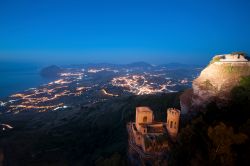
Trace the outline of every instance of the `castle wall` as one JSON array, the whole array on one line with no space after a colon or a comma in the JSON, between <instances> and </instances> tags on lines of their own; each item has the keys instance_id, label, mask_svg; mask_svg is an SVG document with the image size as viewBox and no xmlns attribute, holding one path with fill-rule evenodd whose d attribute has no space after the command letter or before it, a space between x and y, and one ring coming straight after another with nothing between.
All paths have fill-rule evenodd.
<instances>
[{"instance_id":1,"label":"castle wall","mask_svg":"<svg viewBox=\"0 0 250 166\"><path fill-rule=\"evenodd\" d=\"M141 126L140 128L140 132L143 134L147 134L147 127L145 126Z\"/></svg>"},{"instance_id":2,"label":"castle wall","mask_svg":"<svg viewBox=\"0 0 250 166\"><path fill-rule=\"evenodd\" d=\"M244 56L240 55L227 54L223 56L225 57L219 60L222 62L247 62L248 61Z\"/></svg>"},{"instance_id":3,"label":"castle wall","mask_svg":"<svg viewBox=\"0 0 250 166\"><path fill-rule=\"evenodd\" d=\"M134 144L138 146L145 152L154 152L163 150L168 148L168 141L166 135L164 137L164 133L166 134L166 130L165 129L166 123L160 122L154 122L153 119L154 119L153 112L147 107L137 107L136 110L136 122L132 124L132 128L133 140ZM179 125L180 111L176 109L168 109L167 112L167 127L168 133L173 141L176 136L177 136ZM164 138L166 139L164 143L163 137Z\"/></svg>"},{"instance_id":4,"label":"castle wall","mask_svg":"<svg viewBox=\"0 0 250 166\"><path fill-rule=\"evenodd\" d=\"M145 141L143 136L143 140L142 147L143 151L146 152L148 151L145 145Z\"/></svg>"},{"instance_id":5,"label":"castle wall","mask_svg":"<svg viewBox=\"0 0 250 166\"><path fill-rule=\"evenodd\" d=\"M143 137L141 133L137 130L135 129L135 125L133 122L132 126L132 130L134 138L134 140L136 144L136 145L141 147L143 143Z\"/></svg>"},{"instance_id":6,"label":"castle wall","mask_svg":"<svg viewBox=\"0 0 250 166\"><path fill-rule=\"evenodd\" d=\"M142 140L143 138L141 134L137 133L135 135L135 141L137 146L142 146Z\"/></svg>"}]
</instances>

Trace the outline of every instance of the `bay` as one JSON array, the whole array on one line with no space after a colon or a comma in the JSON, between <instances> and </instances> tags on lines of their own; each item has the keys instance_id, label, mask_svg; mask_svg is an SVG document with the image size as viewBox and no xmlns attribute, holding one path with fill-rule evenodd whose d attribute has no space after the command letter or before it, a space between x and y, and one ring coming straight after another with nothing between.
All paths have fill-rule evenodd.
<instances>
[{"instance_id":1,"label":"bay","mask_svg":"<svg viewBox=\"0 0 250 166\"><path fill-rule=\"evenodd\" d=\"M34 88L52 81L52 79L45 78L40 75L40 71L42 67L40 65L31 63L16 63L10 62L12 63L0 63L0 98L4 98L9 96L15 93L20 92L26 90L30 88Z\"/></svg>"}]
</instances>

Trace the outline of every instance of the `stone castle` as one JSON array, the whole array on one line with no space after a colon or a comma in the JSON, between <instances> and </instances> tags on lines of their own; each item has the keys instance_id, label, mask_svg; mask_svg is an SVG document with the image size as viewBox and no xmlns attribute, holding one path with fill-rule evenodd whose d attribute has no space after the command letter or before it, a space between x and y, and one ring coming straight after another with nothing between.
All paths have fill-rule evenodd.
<instances>
[{"instance_id":1,"label":"stone castle","mask_svg":"<svg viewBox=\"0 0 250 166\"><path fill-rule=\"evenodd\" d=\"M220 57L220 62L248 62L248 61L243 54L239 53L231 53L233 54L228 54L218 55L216 56Z\"/></svg>"},{"instance_id":2,"label":"stone castle","mask_svg":"<svg viewBox=\"0 0 250 166\"><path fill-rule=\"evenodd\" d=\"M136 113L135 122L131 122L127 124L127 128L129 136L129 149L130 153L134 153L142 159L153 159L162 155L170 150L170 144L176 141L177 136L179 127L180 117L180 110L172 108L170 108L166 111L167 115L166 122L158 122L154 120L154 115L152 110L148 107L136 107Z\"/></svg>"}]
</instances>

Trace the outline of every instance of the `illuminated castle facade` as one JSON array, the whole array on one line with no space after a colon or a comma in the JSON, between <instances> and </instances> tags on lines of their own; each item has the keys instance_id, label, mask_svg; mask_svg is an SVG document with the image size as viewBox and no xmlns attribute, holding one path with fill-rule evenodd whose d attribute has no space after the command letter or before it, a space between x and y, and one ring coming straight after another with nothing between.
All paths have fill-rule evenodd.
<instances>
[{"instance_id":1,"label":"illuminated castle facade","mask_svg":"<svg viewBox=\"0 0 250 166\"><path fill-rule=\"evenodd\" d=\"M135 122L129 123L128 127L128 131L130 136L130 146L136 146L143 150L143 152L148 153L160 153L168 150L169 148L169 141L174 142L176 139L178 132L179 127L180 111L176 109L172 108L168 109L167 112L167 121L165 122L156 122L154 119L154 115L152 110L148 107L137 107L136 110L136 115Z\"/></svg>"},{"instance_id":2,"label":"illuminated castle facade","mask_svg":"<svg viewBox=\"0 0 250 166\"><path fill-rule=\"evenodd\" d=\"M248 61L245 57L245 56L239 53L231 53L233 54L229 54L219 55L220 58L221 56L220 62L248 62Z\"/></svg>"}]
</instances>

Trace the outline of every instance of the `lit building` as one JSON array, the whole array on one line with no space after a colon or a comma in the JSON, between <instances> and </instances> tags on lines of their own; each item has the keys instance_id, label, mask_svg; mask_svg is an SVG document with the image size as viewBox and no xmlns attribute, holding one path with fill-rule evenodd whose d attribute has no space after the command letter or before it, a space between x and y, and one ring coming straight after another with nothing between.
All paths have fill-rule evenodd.
<instances>
[{"instance_id":1,"label":"lit building","mask_svg":"<svg viewBox=\"0 0 250 166\"><path fill-rule=\"evenodd\" d=\"M143 152L148 153L161 153L167 151L169 148L169 141L175 141L176 137L177 137L179 125L180 111L176 109L171 108L167 110L167 122L156 122L154 119L154 115L152 110L148 107L137 107L136 110L136 117L135 122L129 123L128 126L128 130L130 137L130 146L138 146L133 148L137 149L139 152L141 148Z\"/></svg>"},{"instance_id":2,"label":"lit building","mask_svg":"<svg viewBox=\"0 0 250 166\"><path fill-rule=\"evenodd\" d=\"M229 54L219 55L220 58L221 56L220 62L248 62L248 61L243 54L237 53L232 53L234 54Z\"/></svg>"}]
</instances>

